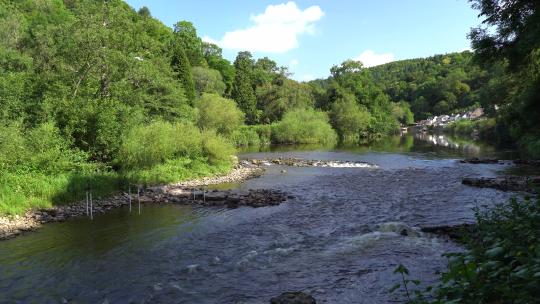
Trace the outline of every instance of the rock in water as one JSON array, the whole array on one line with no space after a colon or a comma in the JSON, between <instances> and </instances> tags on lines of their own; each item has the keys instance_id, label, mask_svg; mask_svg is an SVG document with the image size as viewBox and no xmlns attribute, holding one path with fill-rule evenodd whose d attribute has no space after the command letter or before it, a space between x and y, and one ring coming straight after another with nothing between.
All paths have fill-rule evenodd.
<instances>
[{"instance_id":1,"label":"rock in water","mask_svg":"<svg viewBox=\"0 0 540 304\"><path fill-rule=\"evenodd\" d=\"M302 292L285 292L278 296L271 299L270 303L273 304L316 304L316 302L314 298L310 295L306 294Z\"/></svg>"},{"instance_id":2,"label":"rock in water","mask_svg":"<svg viewBox=\"0 0 540 304\"><path fill-rule=\"evenodd\" d=\"M496 164L501 162L497 159L491 158L478 158L474 157L476 158L471 158L462 160L460 161L461 163L478 164Z\"/></svg>"}]
</instances>

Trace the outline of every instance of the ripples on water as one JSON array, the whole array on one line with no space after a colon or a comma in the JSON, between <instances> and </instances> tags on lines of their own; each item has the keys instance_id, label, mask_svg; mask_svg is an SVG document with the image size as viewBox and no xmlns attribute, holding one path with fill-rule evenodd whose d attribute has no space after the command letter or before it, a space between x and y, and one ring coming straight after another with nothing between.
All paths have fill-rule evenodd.
<instances>
[{"instance_id":1,"label":"ripples on water","mask_svg":"<svg viewBox=\"0 0 540 304\"><path fill-rule=\"evenodd\" d=\"M0 244L0 303L59 303L63 302L84 303L267 303L271 297L288 290L300 290L313 294L319 303L385 303L400 300L387 291L399 278L391 272L401 263L407 266L412 276L432 284L446 263L442 253L461 249L449 241L420 233L415 227L456 224L474 221L472 208L505 201L511 194L489 189L477 189L461 185L462 176L493 176L507 167L502 165L477 165L461 164L455 159L470 155L471 151L434 146L427 141L408 138L397 139L388 145L343 149L338 151L268 152L243 154L243 158L288 157L331 160L362 161L376 164L379 168L288 168L285 174L280 166L270 166L264 176L236 186L247 188L276 188L296 194L296 199L276 207L227 209L183 206L143 206L143 215L129 214L125 208L98 217L92 222L84 218L48 225L39 231ZM487 150L490 156L497 151Z\"/></svg>"}]
</instances>

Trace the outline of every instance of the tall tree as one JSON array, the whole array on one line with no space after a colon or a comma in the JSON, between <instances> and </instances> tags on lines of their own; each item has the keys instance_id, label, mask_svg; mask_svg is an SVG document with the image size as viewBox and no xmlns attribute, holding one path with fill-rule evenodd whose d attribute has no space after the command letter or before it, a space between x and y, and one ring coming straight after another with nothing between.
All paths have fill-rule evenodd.
<instances>
[{"instance_id":1,"label":"tall tree","mask_svg":"<svg viewBox=\"0 0 540 304\"><path fill-rule=\"evenodd\" d=\"M173 43L173 54L172 58L171 65L176 73L178 78L183 85L186 97L191 104L193 104L195 97L195 87L192 75L191 66L186 54L181 44L179 43Z\"/></svg>"},{"instance_id":2,"label":"tall tree","mask_svg":"<svg viewBox=\"0 0 540 304\"><path fill-rule=\"evenodd\" d=\"M503 58L510 60L512 67L517 68L519 64L526 62L532 51L540 47L540 2L536 0L471 0L473 8L480 10L480 15L485 18L483 22L485 26L481 26L473 29L470 34L472 44L478 58L485 60L495 60ZM489 30L495 27L495 31Z\"/></svg>"},{"instance_id":3,"label":"tall tree","mask_svg":"<svg viewBox=\"0 0 540 304\"><path fill-rule=\"evenodd\" d=\"M192 66L197 66L202 64L204 58L203 55L203 43L201 39L197 35L196 29L191 22L185 21L179 21L174 26L174 32L176 38L183 48L189 61Z\"/></svg>"},{"instance_id":4,"label":"tall tree","mask_svg":"<svg viewBox=\"0 0 540 304\"><path fill-rule=\"evenodd\" d=\"M232 92L232 96L246 115L246 122L251 124L258 123L258 113L256 105L256 98L253 86L253 72L254 62L250 52L240 52L237 56L234 65L236 70L236 74Z\"/></svg>"}]
</instances>

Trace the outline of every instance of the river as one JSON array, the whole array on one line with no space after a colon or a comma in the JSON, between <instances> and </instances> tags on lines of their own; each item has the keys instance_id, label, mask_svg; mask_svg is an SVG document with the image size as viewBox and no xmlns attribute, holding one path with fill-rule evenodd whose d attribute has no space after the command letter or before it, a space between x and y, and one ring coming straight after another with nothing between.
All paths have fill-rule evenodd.
<instances>
[{"instance_id":1,"label":"river","mask_svg":"<svg viewBox=\"0 0 540 304\"><path fill-rule=\"evenodd\" d=\"M488 164L476 165L458 163L460 158L478 156L510 158L515 156L512 152L498 151L492 147L437 135L405 135L367 146L338 148L310 147L267 148L264 152L244 151L239 158L296 157L308 159L360 161L374 163L380 168L301 168L270 166L264 175L241 184L220 185L221 188L271 188L287 191L297 197L284 204L272 207L227 209L172 205L158 206L144 205L140 215L121 208L97 217L92 221L85 217L48 225L37 231L0 243L0 303L269 303L269 299L285 291L303 291L313 295L319 303L395 303L403 299L397 294L389 294L388 289L401 278L392 273L399 263L408 267L412 277L429 284L436 282L439 272L445 270L446 260L442 253L461 250L458 245L443 238L416 232L414 227L461 224L474 221L473 207L485 207L504 202L514 194L491 189L471 188L460 183L463 176L493 176L512 169L509 165ZM409 229L407 237L400 234L403 229Z\"/></svg>"}]
</instances>

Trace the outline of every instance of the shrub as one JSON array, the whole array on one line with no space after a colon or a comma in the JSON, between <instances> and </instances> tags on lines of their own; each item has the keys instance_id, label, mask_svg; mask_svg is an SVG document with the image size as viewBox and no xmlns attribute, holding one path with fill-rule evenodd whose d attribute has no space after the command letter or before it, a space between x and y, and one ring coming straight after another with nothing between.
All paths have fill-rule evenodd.
<instances>
[{"instance_id":1,"label":"shrub","mask_svg":"<svg viewBox=\"0 0 540 304\"><path fill-rule=\"evenodd\" d=\"M200 128L206 130L212 129L217 131L217 133L228 136L234 132L237 128L243 124L244 114L238 108L235 101L224 98L218 95L205 93L201 97L196 104L196 106L199 111L199 115L197 123Z\"/></svg>"},{"instance_id":2,"label":"shrub","mask_svg":"<svg viewBox=\"0 0 540 304\"><path fill-rule=\"evenodd\" d=\"M232 142L237 146L257 146L261 145L260 137L255 126L243 126L238 129L234 131L231 137Z\"/></svg>"},{"instance_id":3,"label":"shrub","mask_svg":"<svg viewBox=\"0 0 540 304\"><path fill-rule=\"evenodd\" d=\"M118 161L124 169L144 168L148 168L165 161L165 160L173 158L178 149L175 140L176 139L174 126L170 123L158 121L149 125L134 127L125 137L120 148Z\"/></svg>"},{"instance_id":4,"label":"shrub","mask_svg":"<svg viewBox=\"0 0 540 304\"><path fill-rule=\"evenodd\" d=\"M328 121L327 113L317 111L313 109L305 109L303 110L294 110L286 113L281 121L274 126L272 133L273 141L278 143L293 144L299 143L302 144L335 144L337 141L337 134L332 128Z\"/></svg>"},{"instance_id":5,"label":"shrub","mask_svg":"<svg viewBox=\"0 0 540 304\"><path fill-rule=\"evenodd\" d=\"M207 157L208 161L212 164L227 163L231 161L231 157L235 154L235 150L233 146L224 138L212 131L203 131L201 135L202 135L202 139L203 155Z\"/></svg>"},{"instance_id":6,"label":"shrub","mask_svg":"<svg viewBox=\"0 0 540 304\"><path fill-rule=\"evenodd\" d=\"M449 301L464 303L535 303L540 297L540 243L540 200L535 201L529 200L519 201L512 199L508 205L500 205L489 211L477 213L478 233L466 244L469 250L464 253L450 255L449 268L448 272L443 275L443 284L438 291L440 299L445 303Z\"/></svg>"}]
</instances>

